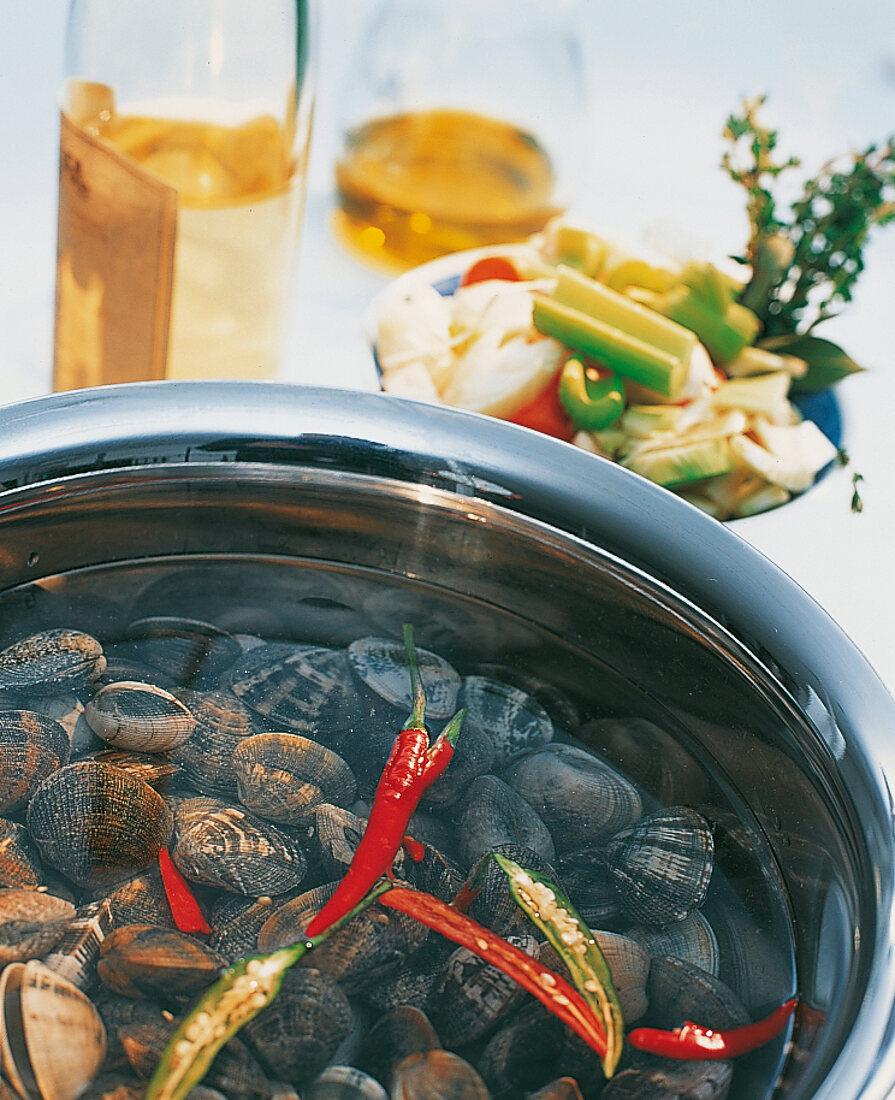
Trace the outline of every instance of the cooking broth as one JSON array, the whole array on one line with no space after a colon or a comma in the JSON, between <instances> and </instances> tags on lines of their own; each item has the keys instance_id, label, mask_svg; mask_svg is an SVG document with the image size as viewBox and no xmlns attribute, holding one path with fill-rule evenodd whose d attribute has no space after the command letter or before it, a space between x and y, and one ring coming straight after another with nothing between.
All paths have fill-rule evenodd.
<instances>
[{"instance_id":1,"label":"cooking broth","mask_svg":"<svg viewBox=\"0 0 895 1100\"><path fill-rule=\"evenodd\" d=\"M413 623L426 686L433 737L460 702L470 714L456 757L453 791L425 800L412 825L416 836L441 855L437 886L401 857L397 874L448 899L480 853L471 842L475 812L490 799L511 798L512 812L489 825L484 842L500 833L542 859L582 912L603 913L591 927L623 935L633 930L654 975L666 968L661 936L694 922L717 950L708 1006L717 1006L717 981L749 1019L764 1015L796 989L796 953L788 895L762 822L748 810L729 759L742 751L742 729L726 725L724 672L675 688L673 657L651 682L633 682L611 664L530 619L408 579L366 570L285 560L220 556L104 566L52 577L0 595L0 645L52 630L80 631L99 642L105 667L76 680L5 690L4 707L55 713L65 720L71 752L3 813L27 856L32 879L21 884L67 900L93 936L79 942L74 914L38 947L8 945L5 960L39 958L80 987L99 1008L105 1029L105 1065L139 1090L153 1067L170 1023L226 962L290 938L289 924L275 918L311 891L339 878L337 845L321 845L324 821L353 843L390 745L410 707L401 668L384 689L378 676L394 657L382 638L401 651L401 624ZM347 1064L382 1077L388 1062L384 1039L374 1055L365 1036L400 1003L422 1010L451 1040L445 1043L481 1074L495 1099L533 1090L564 1074L576 1074L585 1096L601 1095L599 1061L557 1032L531 997L487 987L477 1008L494 1019L457 1023L474 994L463 990L464 967L446 941L403 931L403 939L374 960L345 961L345 936L310 953L309 966L328 973L301 1003L325 1001L332 1043L305 1060L271 1047L259 1025L238 1049L250 1072L242 1078L217 1064L210 1081L231 1099L273 1094L264 1081L286 1080L301 1092L326 1064ZM125 898L122 881L157 890L155 856L173 820L173 852L213 814L258 824L263 836L236 871L180 856L214 931L172 978L152 972L139 936L153 936L151 956L169 949L172 924L163 896ZM664 907L676 884L635 907L609 872L609 892L593 889L613 842L670 806L694 811L710 834L714 857L709 880L671 918ZM74 815L49 836L40 813L54 802L60 771L87 761L130 772L159 821L129 853L77 861L63 842L82 825ZM273 732L318 742L346 764L354 784L324 788L312 807L265 809L272 785L237 784L233 753L248 738ZM150 683L181 701L197 722L175 746L150 753L96 737L99 689L119 681ZM572 761L574 776L591 777L580 750L638 803L603 830L596 798L570 816L569 797L534 810L532 759ZM769 1097L783 1066L783 1037L733 1064L731 1097ZM699 723L714 715L715 756L682 718L681 697L704 689ZM233 702L232 720L215 746L198 741L214 725L205 704ZM805 890L824 879L824 857L804 841ZM482 910L477 916L516 936L526 934L516 916ZM501 1054L515 1027L527 1048L523 1064ZM453 675L459 688L441 710L438 678ZM424 1072L443 1076L456 1068L433 1060ZM642 1020L660 1018L666 1007L648 1002ZM693 976L671 967L672 984L683 987ZM312 688L332 693L318 704L309 702ZM412 967L426 967L439 962L424 982ZM150 932L116 932L137 925L151 925ZM724 1028L731 1019L697 1019Z\"/></svg>"}]
</instances>

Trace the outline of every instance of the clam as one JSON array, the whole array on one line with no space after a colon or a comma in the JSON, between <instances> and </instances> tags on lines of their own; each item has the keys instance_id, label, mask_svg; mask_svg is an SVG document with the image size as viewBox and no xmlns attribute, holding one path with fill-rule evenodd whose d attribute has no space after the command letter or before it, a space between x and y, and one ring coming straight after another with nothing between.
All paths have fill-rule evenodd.
<instances>
[{"instance_id":1,"label":"clam","mask_svg":"<svg viewBox=\"0 0 895 1100\"><path fill-rule=\"evenodd\" d=\"M363 990L364 997L372 1005L384 1012L390 1012L399 1008L414 1009L427 1014L434 1008L435 992L440 981L442 968L453 949L453 944L441 937L428 937L417 950L407 955L396 968L390 970L375 984Z\"/></svg>"},{"instance_id":2,"label":"clam","mask_svg":"<svg viewBox=\"0 0 895 1100\"><path fill-rule=\"evenodd\" d=\"M618 915L619 906L614 882L604 863L602 846L579 849L559 856L556 861L556 870L568 896L581 916L591 928L608 928Z\"/></svg>"},{"instance_id":3,"label":"clam","mask_svg":"<svg viewBox=\"0 0 895 1100\"><path fill-rule=\"evenodd\" d=\"M727 1061L674 1063L667 1060L658 1065L652 1064L625 1069L614 1076L600 1095L601 1100L679 1100L684 1097L693 1097L702 1100L724 1100L728 1093L733 1072L732 1064Z\"/></svg>"},{"instance_id":4,"label":"clam","mask_svg":"<svg viewBox=\"0 0 895 1100\"><path fill-rule=\"evenodd\" d=\"M636 926L626 929L625 935L641 944L652 957L674 957L697 966L713 975L719 975L720 956L718 940L706 917L698 910L694 910L684 920L672 923L660 928L652 928L645 926Z\"/></svg>"},{"instance_id":5,"label":"clam","mask_svg":"<svg viewBox=\"0 0 895 1100\"><path fill-rule=\"evenodd\" d=\"M245 1033L259 1059L273 1078L300 1084L316 1076L330 1061L351 1028L352 1014L348 999L337 982L328 974L310 967L296 967L287 972L282 986L275 1000L246 1025Z\"/></svg>"},{"instance_id":6,"label":"clam","mask_svg":"<svg viewBox=\"0 0 895 1100\"><path fill-rule=\"evenodd\" d=\"M117 884L108 893L107 898L115 926L134 924L151 924L161 926L173 926L173 919L158 867L152 867L142 873Z\"/></svg>"},{"instance_id":7,"label":"clam","mask_svg":"<svg viewBox=\"0 0 895 1100\"><path fill-rule=\"evenodd\" d=\"M541 748L553 740L554 732L553 722L543 705L526 691L496 679L480 676L466 676L463 681L458 701L459 705L466 708L469 721L482 727L489 735L495 751L495 768L503 767L520 755Z\"/></svg>"},{"instance_id":8,"label":"clam","mask_svg":"<svg viewBox=\"0 0 895 1100\"><path fill-rule=\"evenodd\" d=\"M43 882L43 871L39 852L33 842L27 829L17 822L0 817L0 888L35 888Z\"/></svg>"},{"instance_id":9,"label":"clam","mask_svg":"<svg viewBox=\"0 0 895 1100\"><path fill-rule=\"evenodd\" d=\"M160 754L105 748L92 753L82 758L101 762L110 765L126 772L141 780L161 793L166 791L180 771L179 766L168 757Z\"/></svg>"},{"instance_id":10,"label":"clam","mask_svg":"<svg viewBox=\"0 0 895 1100\"><path fill-rule=\"evenodd\" d=\"M60 723L65 730L70 746L70 759L95 748L100 743L86 721L84 704L73 692L63 692L45 696L34 696L29 693L28 708Z\"/></svg>"},{"instance_id":11,"label":"clam","mask_svg":"<svg viewBox=\"0 0 895 1100\"><path fill-rule=\"evenodd\" d=\"M723 1029L741 1026L749 1022L749 1013L736 993L718 978L696 966L679 959L669 958L654 958L651 963L647 991L650 1007L648 1021L652 1026L669 1029L680 1027L686 1020L692 1020L705 1027Z\"/></svg>"},{"instance_id":12,"label":"clam","mask_svg":"<svg viewBox=\"0 0 895 1100\"><path fill-rule=\"evenodd\" d=\"M297 734L279 733L265 733L243 739L236 749L231 760L236 773L239 799L246 807L265 819L284 824L296 823L311 813L316 806L324 802L340 806L348 806L356 798L357 786L353 772L339 755L322 744Z\"/></svg>"},{"instance_id":13,"label":"clam","mask_svg":"<svg viewBox=\"0 0 895 1100\"><path fill-rule=\"evenodd\" d=\"M357 699L345 650L319 646L284 643L267 643L244 654L231 671L229 681L231 691L252 710L280 728L314 738L339 752L342 734L353 727L358 716Z\"/></svg>"},{"instance_id":14,"label":"clam","mask_svg":"<svg viewBox=\"0 0 895 1100\"><path fill-rule=\"evenodd\" d=\"M432 1019L441 1040L447 1047L456 1048L475 1041L494 1029L498 1022L525 996L522 988L502 971L486 962L467 948L459 947L451 953L443 967L441 979L435 995ZM506 937L507 941L534 958L538 957L539 949L538 942L532 935Z\"/></svg>"},{"instance_id":15,"label":"clam","mask_svg":"<svg viewBox=\"0 0 895 1100\"><path fill-rule=\"evenodd\" d=\"M445 1050L432 1050L427 1052L411 1054L394 1068L390 1093L391 1100L490 1100L490 1094L479 1074L471 1064L455 1053Z\"/></svg>"},{"instance_id":16,"label":"clam","mask_svg":"<svg viewBox=\"0 0 895 1100\"><path fill-rule=\"evenodd\" d=\"M606 865L615 883L621 912L630 920L656 926L682 920L703 902L711 876L714 859L714 843L707 822L695 811L686 807L674 807L645 817L634 826L619 833L607 844L605 854Z\"/></svg>"},{"instance_id":17,"label":"clam","mask_svg":"<svg viewBox=\"0 0 895 1100\"><path fill-rule=\"evenodd\" d=\"M198 798L186 801L177 811L175 843L171 855L179 870L192 881L249 896L276 895L295 889L303 880L308 863L298 844L275 826L238 807L214 800Z\"/></svg>"},{"instance_id":18,"label":"clam","mask_svg":"<svg viewBox=\"0 0 895 1100\"><path fill-rule=\"evenodd\" d=\"M208 915L208 921L212 931L208 941L210 948L232 961L256 953L260 930L278 906L293 898L291 893L277 898L276 903L269 895L256 898L230 894L215 902Z\"/></svg>"},{"instance_id":19,"label":"clam","mask_svg":"<svg viewBox=\"0 0 895 1100\"><path fill-rule=\"evenodd\" d=\"M68 762L70 751L70 742L64 727L56 720L30 710L0 711L0 814L12 814L24 808L41 782L55 770Z\"/></svg>"},{"instance_id":20,"label":"clam","mask_svg":"<svg viewBox=\"0 0 895 1100\"><path fill-rule=\"evenodd\" d=\"M518 759L505 772L506 781L537 813L551 831L557 844L565 851L591 845L634 824L642 814L642 803L636 788L612 767L584 749L556 742Z\"/></svg>"},{"instance_id":21,"label":"clam","mask_svg":"<svg viewBox=\"0 0 895 1100\"><path fill-rule=\"evenodd\" d=\"M351 1066L333 1065L324 1070L319 1076L302 1088L302 1100L389 1100L388 1094L374 1078Z\"/></svg>"},{"instance_id":22,"label":"clam","mask_svg":"<svg viewBox=\"0 0 895 1100\"><path fill-rule=\"evenodd\" d=\"M83 991L89 990L95 978L96 964L102 944L113 928L112 909L108 898L83 905L75 914L49 954L44 954L43 961L45 965Z\"/></svg>"},{"instance_id":23,"label":"clam","mask_svg":"<svg viewBox=\"0 0 895 1100\"><path fill-rule=\"evenodd\" d=\"M13 888L0 890L0 967L13 962L21 962L40 957L52 949L61 938L76 912L75 907L68 901L50 894L28 889Z\"/></svg>"},{"instance_id":24,"label":"clam","mask_svg":"<svg viewBox=\"0 0 895 1100\"><path fill-rule=\"evenodd\" d=\"M241 741L257 732L250 710L229 691L197 691L185 689L177 692L177 698L187 705L196 722L193 734L171 754L185 777L199 790L206 794L235 799L237 792L236 776L232 766L232 755Z\"/></svg>"},{"instance_id":25,"label":"clam","mask_svg":"<svg viewBox=\"0 0 895 1100\"><path fill-rule=\"evenodd\" d=\"M574 1078L565 1076L549 1082L536 1091L528 1094L527 1100L583 1100L582 1092Z\"/></svg>"},{"instance_id":26,"label":"clam","mask_svg":"<svg viewBox=\"0 0 895 1100\"><path fill-rule=\"evenodd\" d=\"M64 690L76 691L95 680L104 671L105 663L101 644L93 637L81 631L69 629L55 629L43 631L20 640L0 651L0 690L21 692L26 691L35 695L52 695Z\"/></svg>"},{"instance_id":27,"label":"clam","mask_svg":"<svg viewBox=\"0 0 895 1100\"><path fill-rule=\"evenodd\" d=\"M361 1044L357 1061L359 1067L372 1075L384 1085L389 1088L393 1068L407 1056L441 1048L440 1039L427 1015L418 1008L405 1004L384 1012L366 1034Z\"/></svg>"},{"instance_id":28,"label":"clam","mask_svg":"<svg viewBox=\"0 0 895 1100\"><path fill-rule=\"evenodd\" d=\"M87 1087L102 1063L105 1050L105 1031L99 1014L89 998L69 982L36 961L8 965L0 976L0 1003L2 1010L0 1041L4 1076L22 1097L31 1096L35 1091L45 1100L75 1100Z\"/></svg>"},{"instance_id":29,"label":"clam","mask_svg":"<svg viewBox=\"0 0 895 1100\"><path fill-rule=\"evenodd\" d=\"M476 1061L476 1067L496 1100L516 1100L565 1072L562 1060L564 1049L564 1025L538 1003L527 1004L513 1015L488 1041ZM603 1080L596 1057L591 1079L598 1081Z\"/></svg>"},{"instance_id":30,"label":"clam","mask_svg":"<svg viewBox=\"0 0 895 1100\"><path fill-rule=\"evenodd\" d=\"M88 724L103 741L119 749L150 753L168 752L178 747L190 736L195 726L195 719L187 706L168 691L153 684L133 681L124 681L105 685L86 703L85 714Z\"/></svg>"},{"instance_id":31,"label":"clam","mask_svg":"<svg viewBox=\"0 0 895 1100\"><path fill-rule=\"evenodd\" d=\"M150 865L171 835L172 817L161 796L147 784L125 772L103 763L86 761L67 765L54 772L40 785L27 808L27 825L45 860L79 885L94 889L103 888Z\"/></svg>"},{"instance_id":32,"label":"clam","mask_svg":"<svg viewBox=\"0 0 895 1100\"><path fill-rule=\"evenodd\" d=\"M126 633L131 655L161 672L179 685L194 687L210 686L216 684L221 676L240 655L240 647L229 633L207 622L174 616L152 616L131 622Z\"/></svg>"},{"instance_id":33,"label":"clam","mask_svg":"<svg viewBox=\"0 0 895 1100\"><path fill-rule=\"evenodd\" d=\"M309 847L316 868L326 879L337 879L341 877L349 865L366 826L366 820L348 809L323 803L314 807L312 815L313 825L310 830Z\"/></svg>"},{"instance_id":34,"label":"clam","mask_svg":"<svg viewBox=\"0 0 895 1100\"><path fill-rule=\"evenodd\" d=\"M369 636L353 641L347 649L349 662L357 680L366 690L367 696L372 702L391 708L393 723L402 723L412 709L412 698L409 671L404 643L389 639ZM450 718L457 709L457 698L461 685L460 676L448 662L429 650L417 647L416 654L427 702L427 716L430 723Z\"/></svg>"},{"instance_id":35,"label":"clam","mask_svg":"<svg viewBox=\"0 0 895 1100\"><path fill-rule=\"evenodd\" d=\"M326 972L342 984L347 993L353 993L379 983L388 972L396 970L407 955L423 944L429 932L424 926L404 914L374 903L352 919L348 925L335 931L314 949L312 960L314 966ZM262 928L258 938L258 950L268 952L298 941L302 938L311 919L322 907L335 888L332 883L305 892L276 909Z\"/></svg>"},{"instance_id":36,"label":"clam","mask_svg":"<svg viewBox=\"0 0 895 1100\"><path fill-rule=\"evenodd\" d=\"M553 838L545 823L531 805L502 780L492 775L483 775L472 781L457 812L460 837L461 857L468 865L474 864L484 853L504 844L518 844L532 849L548 862L553 860L555 853Z\"/></svg>"},{"instance_id":37,"label":"clam","mask_svg":"<svg viewBox=\"0 0 895 1100\"><path fill-rule=\"evenodd\" d=\"M227 966L228 961L194 938L176 930L145 925L128 925L116 929L102 942L97 969L98 976L105 985L116 993L132 997L144 996L164 1002L185 1000L202 991L215 981Z\"/></svg>"}]
</instances>

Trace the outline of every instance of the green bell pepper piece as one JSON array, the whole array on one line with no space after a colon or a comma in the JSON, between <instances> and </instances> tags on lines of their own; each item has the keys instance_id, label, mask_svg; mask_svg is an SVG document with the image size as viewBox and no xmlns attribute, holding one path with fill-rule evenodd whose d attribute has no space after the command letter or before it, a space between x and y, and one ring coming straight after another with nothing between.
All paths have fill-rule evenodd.
<instances>
[{"instance_id":1,"label":"green bell pepper piece","mask_svg":"<svg viewBox=\"0 0 895 1100\"><path fill-rule=\"evenodd\" d=\"M625 397L621 382L614 372L597 377L590 377L587 369L580 359L571 357L565 364L561 372L559 384L559 395L561 403L575 424L587 430L602 430L618 420L625 408Z\"/></svg>"}]
</instances>

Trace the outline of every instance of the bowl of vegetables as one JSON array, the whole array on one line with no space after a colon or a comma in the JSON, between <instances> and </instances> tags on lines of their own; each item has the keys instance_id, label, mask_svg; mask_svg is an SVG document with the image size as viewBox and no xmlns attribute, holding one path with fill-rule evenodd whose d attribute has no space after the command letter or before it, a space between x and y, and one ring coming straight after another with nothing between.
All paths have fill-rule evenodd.
<instances>
[{"instance_id":1,"label":"bowl of vegetables","mask_svg":"<svg viewBox=\"0 0 895 1100\"><path fill-rule=\"evenodd\" d=\"M885 187L892 163L891 148L871 149L823 168L785 219L771 195L776 176L797 162L774 163L775 134L757 120L763 100L755 100L728 121L725 134L732 145L722 163L733 180L746 188L752 230L742 255L717 264L697 259L683 264L622 247L586 229L558 221L525 243L446 256L400 277L373 303L369 331L384 390L407 397L442 403L505 419L559 438L621 465L674 492L720 520L743 519L779 506L808 490L834 463L847 464L834 385L861 369L842 349L816 334L816 326L848 302L861 265L860 249L874 223L886 221ZM851 228L846 247L837 228L845 218Z\"/></svg>"}]
</instances>

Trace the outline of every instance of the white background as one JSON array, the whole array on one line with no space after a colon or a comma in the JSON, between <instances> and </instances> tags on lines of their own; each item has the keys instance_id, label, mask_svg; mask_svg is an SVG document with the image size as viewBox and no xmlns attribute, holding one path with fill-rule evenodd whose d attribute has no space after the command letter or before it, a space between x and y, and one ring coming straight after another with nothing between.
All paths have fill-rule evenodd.
<instances>
[{"instance_id":1,"label":"white background","mask_svg":"<svg viewBox=\"0 0 895 1100\"><path fill-rule=\"evenodd\" d=\"M719 256L742 249L747 229L741 193L718 168L723 121L745 95L768 92L767 122L780 130L782 154L798 154L811 174L831 155L895 133L895 6L888 0L752 0L748 5L730 0L625 0L624 4L579 0L589 94L586 121L588 168L579 182L574 212L596 231L631 241L656 228ZM863 478L864 513L851 515L849 477L839 470L794 504L733 527L776 562L821 603L861 648L891 689L895 687L893 540L895 536L895 358L895 230L894 226L878 232L866 251L867 268L848 314L825 325L821 333L839 342L870 370L840 387L846 446ZM66 0L0 0L0 89L3 155L0 169L0 404L48 391L51 359L58 129L57 93L62 77ZM334 243L329 227L332 160L338 148L340 98L364 41L364 23L379 6L371 0L322 0L318 105L307 209L284 380L371 389L377 385L364 341L363 311L386 278L355 263ZM530 79L549 82L552 74L534 67Z\"/></svg>"}]
</instances>

